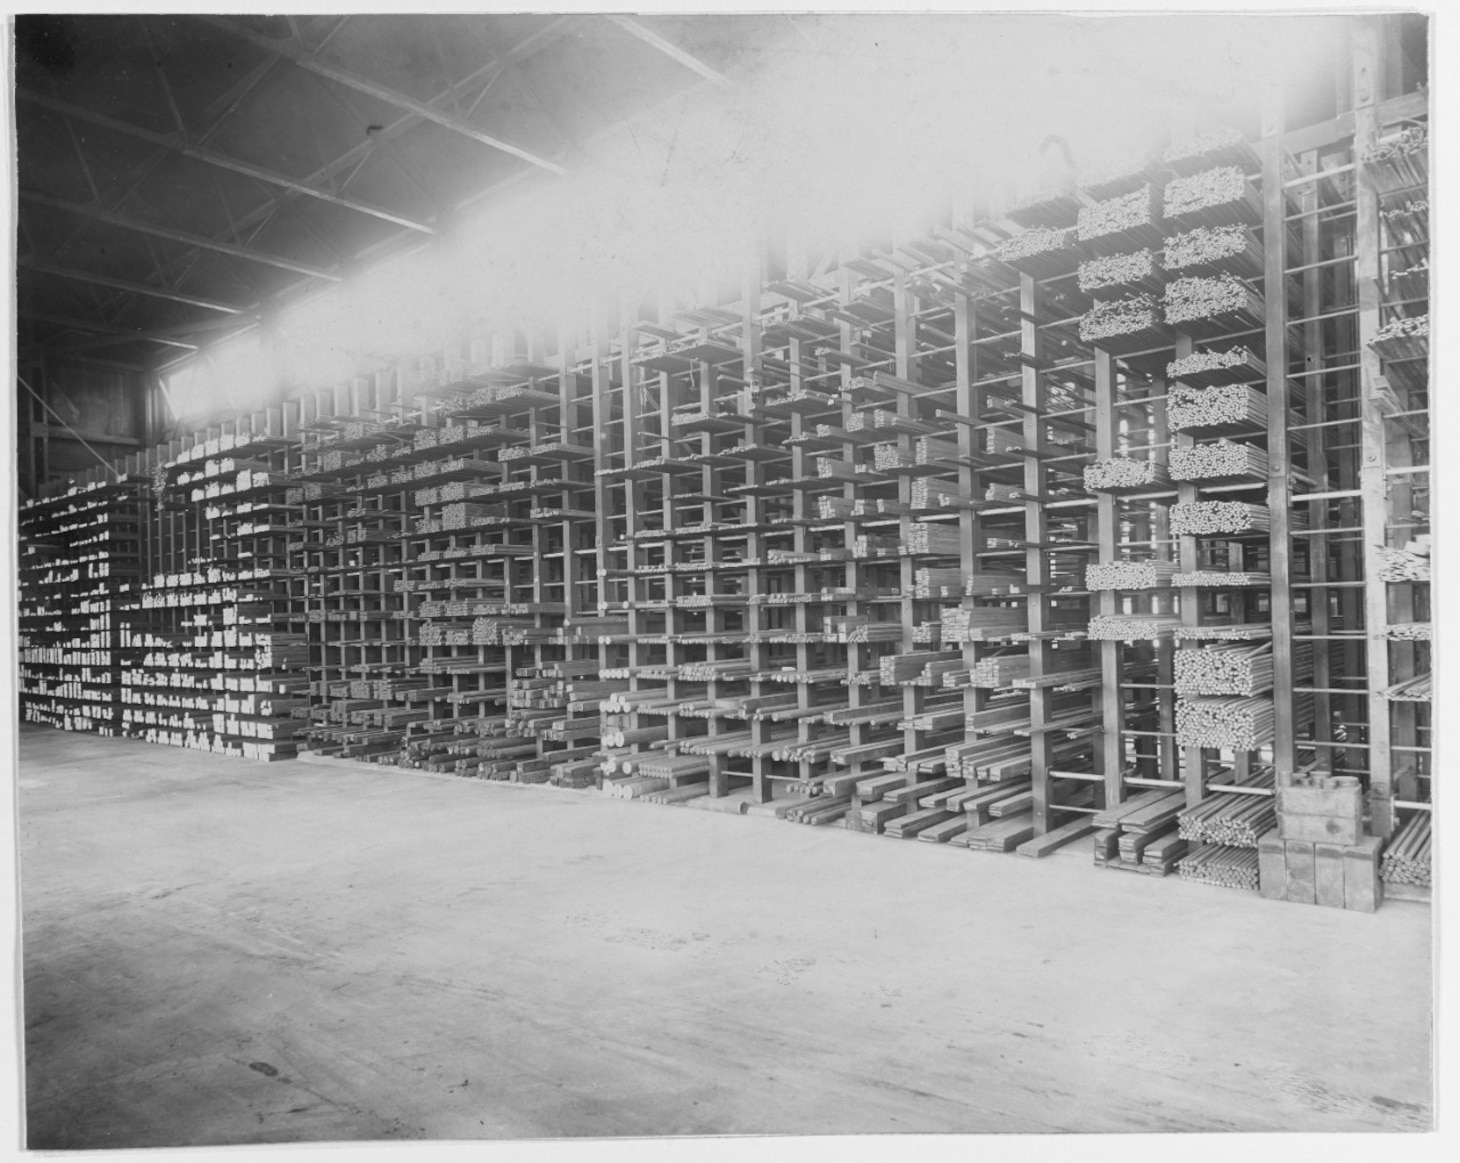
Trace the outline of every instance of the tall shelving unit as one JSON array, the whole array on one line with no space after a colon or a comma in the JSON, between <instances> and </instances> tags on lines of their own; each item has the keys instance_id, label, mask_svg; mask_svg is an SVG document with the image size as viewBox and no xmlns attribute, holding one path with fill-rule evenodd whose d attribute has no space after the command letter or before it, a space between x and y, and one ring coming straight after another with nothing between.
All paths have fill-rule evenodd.
<instances>
[{"instance_id":1,"label":"tall shelving unit","mask_svg":"<svg viewBox=\"0 0 1460 1163\"><path fill-rule=\"evenodd\" d=\"M308 643L304 631L304 589L290 571L290 546L299 535L299 507L288 503L288 481L295 468L298 443L290 409L274 408L229 424L226 430L159 460L153 471L159 535L153 543L151 580L135 586L122 602L123 641L134 655L119 677L125 732L148 741L261 760L293 759L300 712L307 704Z\"/></svg>"},{"instance_id":2,"label":"tall shelving unit","mask_svg":"<svg viewBox=\"0 0 1460 1163\"><path fill-rule=\"evenodd\" d=\"M1358 424L1361 461L1359 477L1364 533L1365 619L1368 691L1368 780L1373 834L1394 840L1394 848L1425 848L1423 884L1388 879L1387 892L1428 898L1429 837L1432 826L1432 752L1429 534L1431 465L1428 318L1428 110L1407 110L1388 100L1384 25L1368 20L1356 38L1353 81L1355 104L1353 141L1357 350L1362 401Z\"/></svg>"},{"instance_id":3,"label":"tall shelving unit","mask_svg":"<svg viewBox=\"0 0 1460 1163\"><path fill-rule=\"evenodd\" d=\"M1283 780L1359 780L1365 787L1364 839L1391 844L1391 895L1425 897L1431 799L1427 97L1394 89L1384 19L1357 18L1346 79L1353 110L1318 125L1291 126L1275 86L1255 139L1191 120L1173 126L1169 148L1132 165L976 213L971 205L850 249L775 237L722 278L611 303L545 331L463 332L456 343L131 459L126 472L153 476L162 504L137 520L134 565L114 623L81 625L123 582L68 596L91 604L68 616L35 589L56 577L55 518L86 548L128 531L101 521L133 488L90 476L87 492L34 504L23 514L27 715L47 721L42 653L59 633L116 634L105 664L118 673L115 723L144 738L278 758L292 753L295 730L319 754L777 816L871 834L1034 855L1094 849L1097 864L1251 888ZM98 703L73 725L109 727Z\"/></svg>"},{"instance_id":4,"label":"tall shelving unit","mask_svg":"<svg viewBox=\"0 0 1460 1163\"><path fill-rule=\"evenodd\" d=\"M122 592L141 578L146 520L144 487L148 478L135 473L110 476L23 504L19 516L19 684L21 721L108 735L121 734L123 715L119 694L120 677L130 654L123 641L119 607Z\"/></svg>"}]
</instances>

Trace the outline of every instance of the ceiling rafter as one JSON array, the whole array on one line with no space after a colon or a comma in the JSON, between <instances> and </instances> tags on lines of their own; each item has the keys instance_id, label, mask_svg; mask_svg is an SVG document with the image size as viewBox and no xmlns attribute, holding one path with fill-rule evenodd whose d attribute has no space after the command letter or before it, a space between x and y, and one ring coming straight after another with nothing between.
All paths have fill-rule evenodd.
<instances>
[{"instance_id":1,"label":"ceiling rafter","mask_svg":"<svg viewBox=\"0 0 1460 1163\"><path fill-rule=\"evenodd\" d=\"M249 313L250 308L203 297L188 295L160 287L58 266L35 260L20 258L17 266L55 277L148 296L222 312L231 315L243 315Z\"/></svg>"},{"instance_id":2,"label":"ceiling rafter","mask_svg":"<svg viewBox=\"0 0 1460 1163\"><path fill-rule=\"evenodd\" d=\"M247 249L250 242L261 237L280 210L290 205L296 197L330 193L345 199L345 190L377 150L377 146L421 123L430 122L444 125L447 120L456 120L470 132L465 135L478 138L486 132L472 123L491 92L498 92L500 83L507 82L540 117L548 114L524 76L513 76L512 62L526 58L584 23L581 19L565 16L543 22L543 26L446 88L443 93L422 102L369 79L367 75L352 74L314 59L352 17L342 15L338 18L324 17L292 24L297 40L281 42L272 37L259 37L224 20L205 18L212 24L263 47L263 59L253 65L221 95L197 110L183 105L184 89L168 87L182 74L169 75L158 66L157 80L167 104L157 100L158 124L181 124L180 109L196 129L193 133L153 134L157 160L144 159L145 173L136 165L121 180L131 185L122 199L134 199L156 167L178 151L177 142L201 149L223 121L243 106L250 93L269 76L278 79L279 60L291 61L323 83L320 90L328 93L340 107L349 108L348 91L356 91L397 106L404 111L388 120L377 113L372 117L385 125L304 179L303 183L320 183L325 189L301 191L282 184L232 222L229 230L210 232L211 238L155 226L114 213L123 203L119 200L109 207L98 196L91 206L81 206L56 198L49 199L51 205L93 221L109 221L123 229L133 229L151 237L174 240L182 249L170 257L163 255L158 278L145 274L143 282L116 281L104 275L88 280L86 272L71 271L61 263L30 264L34 270L45 264L62 273L57 278L78 274L84 277L71 280L125 295L169 300L206 309L223 309L228 318L214 321L216 329L194 332L186 337L165 327L150 333L118 326L113 338L101 337L85 340L80 346L134 343L144 336L184 349L165 358L149 357L146 361L152 368L173 367L194 359L192 337L211 346L210 336L224 337L224 328L237 335L260 326L252 317L241 318L242 312L271 310L297 297L297 293L318 278L340 283L342 269L327 257L321 267L310 266L307 262L279 261L281 254L289 254L294 248L277 242L280 253L254 252ZM218 301L235 295L231 289L220 296L210 286L202 296L189 296L180 289L200 261L211 253L241 260L221 263L210 277L218 281L225 277L238 281L239 288L248 292L248 300L239 295L238 302L251 302L249 309ZM489 190L530 179L543 167L562 174L572 165L573 151L563 150L549 137L543 152L552 163L548 168L538 164L543 158L524 158L529 164L515 170L509 179L491 182ZM394 222L390 235L364 247L352 258L365 259L397 249L412 237L410 229ZM278 266L298 274L275 293L264 289L262 272L244 282L239 277L262 266ZM444 229L445 221L458 210L455 199L432 199L423 205L425 221ZM120 316L108 306L106 315L135 320L138 327L165 321L165 314L148 316L139 310ZM728 83L728 79L711 68L709 75L671 53L665 53L695 73L717 83ZM396 168L402 167L402 160L388 147L380 157L389 159ZM512 134L512 128L483 113L481 119ZM423 188L418 177L407 168L404 172L418 190ZM561 126L549 126L561 142L565 138ZM21 196L27 201L46 200L27 193ZM90 315L92 310L83 306L77 314ZM462 205L475 204L479 198L471 197ZM106 297L110 303L118 302L115 293ZM220 114L219 120L209 123L208 117ZM442 46L438 41L436 45L439 61ZM185 300L194 298L202 300L190 305ZM67 118L67 131L76 132ZM71 326L77 320L69 320L62 325ZM347 74L348 81L335 73ZM116 197L108 192L108 202ZM458 132L459 126L446 126ZM242 68L247 62L235 61ZM72 238L82 236L79 229ZM143 128L142 134L154 133ZM243 174L257 180L257 175ZM353 50L348 59L355 60Z\"/></svg>"},{"instance_id":3,"label":"ceiling rafter","mask_svg":"<svg viewBox=\"0 0 1460 1163\"><path fill-rule=\"evenodd\" d=\"M522 39L463 78L452 89L434 96L431 104L445 104L456 94L464 94L487 78L488 85L503 68L515 62L526 60L565 35L571 27L569 17L558 17ZM375 141L392 139L418 124L422 118L408 112L386 126L369 140L353 147L327 166L303 179L310 184L327 180L344 168L362 161L368 157ZM296 195L287 190L242 217L239 224L242 229L260 222L260 229ZM202 253L195 251L180 260L189 264L173 285L177 286ZM246 92L240 94L209 131L208 137L246 96ZM267 70L261 69L251 83L256 85ZM269 63L277 63L279 57L269 57ZM330 35L345 23L343 18ZM293 291L300 284L296 284L286 290Z\"/></svg>"},{"instance_id":4,"label":"ceiling rafter","mask_svg":"<svg viewBox=\"0 0 1460 1163\"><path fill-rule=\"evenodd\" d=\"M338 20L320 40L309 51L316 55L322 51L351 18L351 14L345 13Z\"/></svg>"},{"instance_id":5,"label":"ceiling rafter","mask_svg":"<svg viewBox=\"0 0 1460 1163\"><path fill-rule=\"evenodd\" d=\"M156 49L147 17L139 15L138 20L142 28L143 36L165 99L179 135L185 139L188 133L187 126L178 104L171 84L167 77L162 60Z\"/></svg>"},{"instance_id":6,"label":"ceiling rafter","mask_svg":"<svg viewBox=\"0 0 1460 1163\"><path fill-rule=\"evenodd\" d=\"M210 238L138 221L97 207L83 205L31 191L21 190L18 195L23 200L95 219L112 225L196 247L334 282L342 281L341 277L331 272L280 256L216 241Z\"/></svg>"},{"instance_id":7,"label":"ceiling rafter","mask_svg":"<svg viewBox=\"0 0 1460 1163\"><path fill-rule=\"evenodd\" d=\"M101 196L93 175L91 167L73 124L68 119L65 124L68 133L68 137L74 149L90 193L95 201L100 202Z\"/></svg>"},{"instance_id":8,"label":"ceiling rafter","mask_svg":"<svg viewBox=\"0 0 1460 1163\"><path fill-rule=\"evenodd\" d=\"M249 73L205 110L205 117L210 120L208 127L199 137L196 144L205 145L222 127L248 96L265 78L280 58L270 57L262 65ZM141 187L173 153L171 146L160 148L136 170L137 175L126 190L106 208L115 211L121 211ZM52 260L59 260L83 234L87 226L83 222L51 255Z\"/></svg>"},{"instance_id":9,"label":"ceiling rafter","mask_svg":"<svg viewBox=\"0 0 1460 1163\"><path fill-rule=\"evenodd\" d=\"M156 332L134 332L105 322L82 320L21 307L17 313L20 317L48 323L84 333L123 336L131 340L145 340L197 351L199 346L167 334Z\"/></svg>"},{"instance_id":10,"label":"ceiling rafter","mask_svg":"<svg viewBox=\"0 0 1460 1163\"><path fill-rule=\"evenodd\" d=\"M378 152L382 153L403 175L411 185L425 196L439 216L444 209L438 198L426 188L400 157L393 142L378 131L371 134L370 147L355 166L343 179L335 184L337 190L343 194L363 169L369 158ZM317 90L353 120L360 117L360 111L351 105L345 96L329 85L321 77L310 75Z\"/></svg>"},{"instance_id":11,"label":"ceiling rafter","mask_svg":"<svg viewBox=\"0 0 1460 1163\"><path fill-rule=\"evenodd\" d=\"M344 69L324 62L287 42L259 34L220 17L200 17L209 23L268 51L274 52L299 66L344 86L355 89L383 102L408 111L489 147L515 156L533 165L557 174L566 174L564 166L532 150L491 134L436 106Z\"/></svg>"},{"instance_id":12,"label":"ceiling rafter","mask_svg":"<svg viewBox=\"0 0 1460 1163\"><path fill-rule=\"evenodd\" d=\"M723 88L729 88L732 84L730 78L632 17L608 13L606 18L624 30L701 77Z\"/></svg>"},{"instance_id":13,"label":"ceiling rafter","mask_svg":"<svg viewBox=\"0 0 1460 1163\"><path fill-rule=\"evenodd\" d=\"M433 96L430 104L441 105L481 84L485 78L488 87L506 67L529 58L567 34L571 27L569 17L557 17L474 70L449 90ZM371 154L375 142L394 139L423 120L413 113L406 113L380 130L368 140L353 147L325 167L303 179L311 184L328 179L348 166L360 163ZM239 227L244 230L257 223L259 232L296 195L291 191L285 191L239 219ZM179 260L188 264L172 285L177 286L204 252L196 250ZM302 281L284 289L284 294L297 290ZM242 94L223 116L226 116L242 100Z\"/></svg>"},{"instance_id":14,"label":"ceiling rafter","mask_svg":"<svg viewBox=\"0 0 1460 1163\"><path fill-rule=\"evenodd\" d=\"M67 119L80 120L160 146L201 162L246 176L267 184L277 186L428 235L437 233L433 227L404 216L320 189L308 183L189 142L179 135L158 133L106 115L17 87L16 97L52 110Z\"/></svg>"}]
</instances>

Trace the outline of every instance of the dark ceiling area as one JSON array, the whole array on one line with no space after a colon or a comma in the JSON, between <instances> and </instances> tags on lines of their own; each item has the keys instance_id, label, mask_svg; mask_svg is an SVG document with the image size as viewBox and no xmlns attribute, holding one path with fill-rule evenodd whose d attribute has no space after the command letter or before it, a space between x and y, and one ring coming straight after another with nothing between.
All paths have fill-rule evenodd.
<instances>
[{"instance_id":1,"label":"dark ceiling area","mask_svg":"<svg viewBox=\"0 0 1460 1163\"><path fill-rule=\"evenodd\" d=\"M55 354L85 354L151 371L250 325L304 290L347 279L367 262L413 240L446 232L463 204L506 182L550 180L572 171L583 143L693 85L717 84L786 28L779 18L502 15L333 15L311 16L17 16L15 26L18 187L17 355L21 368Z\"/></svg>"}]
</instances>

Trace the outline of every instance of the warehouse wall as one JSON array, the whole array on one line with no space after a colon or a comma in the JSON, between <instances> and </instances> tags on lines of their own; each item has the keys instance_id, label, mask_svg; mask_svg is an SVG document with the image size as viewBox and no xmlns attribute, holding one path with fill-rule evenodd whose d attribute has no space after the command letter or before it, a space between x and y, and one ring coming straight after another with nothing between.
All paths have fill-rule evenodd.
<instances>
[{"instance_id":1,"label":"warehouse wall","mask_svg":"<svg viewBox=\"0 0 1460 1163\"><path fill-rule=\"evenodd\" d=\"M111 462L151 445L160 435L155 429L151 404L151 376L136 368L61 356L44 360L21 371L22 384L18 386L18 482L22 496L31 496L45 483L78 475L96 467L99 458Z\"/></svg>"}]
</instances>

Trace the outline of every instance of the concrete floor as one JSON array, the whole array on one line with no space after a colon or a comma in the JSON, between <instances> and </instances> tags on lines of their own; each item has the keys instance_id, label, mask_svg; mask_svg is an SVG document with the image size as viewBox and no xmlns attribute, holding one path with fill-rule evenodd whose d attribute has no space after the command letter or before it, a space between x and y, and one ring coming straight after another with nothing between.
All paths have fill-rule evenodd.
<instances>
[{"instance_id":1,"label":"concrete floor","mask_svg":"<svg viewBox=\"0 0 1460 1163\"><path fill-rule=\"evenodd\" d=\"M1370 916L1269 902L1242 893L1092 868L1082 855L1036 861L569 792L464 781L381 768L249 763L150 745L30 728L22 730L20 784L28 1137L30 1148L150 1147L325 1140L921 1131L1417 1130L1429 1126L1430 916L1425 906L1395 903Z\"/></svg>"}]
</instances>

